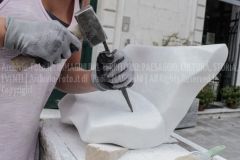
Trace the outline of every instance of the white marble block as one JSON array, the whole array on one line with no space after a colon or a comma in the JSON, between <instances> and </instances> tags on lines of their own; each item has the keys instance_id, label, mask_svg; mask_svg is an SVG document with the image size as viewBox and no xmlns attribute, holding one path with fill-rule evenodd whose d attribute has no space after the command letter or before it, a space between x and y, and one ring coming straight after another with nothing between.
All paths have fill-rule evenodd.
<instances>
[{"instance_id":1,"label":"white marble block","mask_svg":"<svg viewBox=\"0 0 240 160\"><path fill-rule=\"evenodd\" d=\"M117 160L123 156L128 150L125 148L120 147L112 145L96 144L88 144L86 148L86 160Z\"/></svg>"},{"instance_id":2,"label":"white marble block","mask_svg":"<svg viewBox=\"0 0 240 160\"><path fill-rule=\"evenodd\" d=\"M223 66L227 58L228 52L226 45L221 44L217 45L186 47L155 47L130 45L124 49L125 53L133 60L135 71L136 69L135 84L131 89L128 89L130 99L133 106L134 113L131 113L120 91L97 92L79 95L68 95L63 98L59 105L63 123L74 124L78 130L82 140L87 143L110 143L115 144L132 149L139 149L155 147L167 141L170 135L188 111L192 102L202 88L216 76Z\"/></svg>"}]
</instances>

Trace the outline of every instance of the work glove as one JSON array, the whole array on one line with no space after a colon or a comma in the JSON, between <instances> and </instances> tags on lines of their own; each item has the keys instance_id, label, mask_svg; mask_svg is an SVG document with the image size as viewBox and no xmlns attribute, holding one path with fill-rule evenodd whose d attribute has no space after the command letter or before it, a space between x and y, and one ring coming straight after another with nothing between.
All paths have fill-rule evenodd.
<instances>
[{"instance_id":1,"label":"work glove","mask_svg":"<svg viewBox=\"0 0 240 160\"><path fill-rule=\"evenodd\" d=\"M114 50L111 55L109 52L101 52L98 56L97 61L96 68L97 69L92 72L92 81L96 88L101 91L112 90L118 90L131 87L134 83L134 73L131 60L121 51Z\"/></svg>"},{"instance_id":2,"label":"work glove","mask_svg":"<svg viewBox=\"0 0 240 160\"><path fill-rule=\"evenodd\" d=\"M49 67L50 65L60 63L62 59L66 59L70 57L72 53L70 49L80 49L81 45L80 41L69 31L57 21L45 21L47 22L29 21L19 20L14 18L8 17L6 20L6 28L7 30L5 36L4 46L5 48L17 50L21 52L21 54L30 56L36 58L40 64L44 67Z\"/></svg>"}]
</instances>

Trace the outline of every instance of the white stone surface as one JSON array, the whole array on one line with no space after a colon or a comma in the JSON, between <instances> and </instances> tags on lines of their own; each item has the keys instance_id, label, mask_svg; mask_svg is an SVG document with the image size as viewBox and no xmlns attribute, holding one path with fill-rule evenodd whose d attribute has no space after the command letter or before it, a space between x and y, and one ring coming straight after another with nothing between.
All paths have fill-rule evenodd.
<instances>
[{"instance_id":1,"label":"white stone surface","mask_svg":"<svg viewBox=\"0 0 240 160\"><path fill-rule=\"evenodd\" d=\"M205 14L205 10L206 10L205 6L199 6L197 10L197 17L203 18L204 20Z\"/></svg>"},{"instance_id":2,"label":"white stone surface","mask_svg":"<svg viewBox=\"0 0 240 160\"><path fill-rule=\"evenodd\" d=\"M125 148L124 148L117 146L102 144L88 144L86 148L86 160L117 160L121 158L128 150Z\"/></svg>"},{"instance_id":3,"label":"white stone surface","mask_svg":"<svg viewBox=\"0 0 240 160\"><path fill-rule=\"evenodd\" d=\"M202 39L203 34L202 33L204 32L200 31L197 31L197 29L194 33L194 41L199 42L201 45Z\"/></svg>"},{"instance_id":4,"label":"white stone surface","mask_svg":"<svg viewBox=\"0 0 240 160\"><path fill-rule=\"evenodd\" d=\"M40 134L41 136L41 144L44 150L41 155L42 160L86 160L86 147L87 145L83 143L80 139L76 129L72 126L61 124L59 119L49 119L42 121L42 126ZM183 148L178 145L179 141L184 144L188 145L199 151L203 152L207 151L207 150L180 136L176 134L173 134L173 137L170 143L159 146L158 147L144 150L130 150L119 160L159 160L159 156L163 160L173 160L177 157L189 154L189 152ZM226 160L218 156L217 155L213 160ZM112 148L112 145L108 146Z\"/></svg>"},{"instance_id":5,"label":"white stone surface","mask_svg":"<svg viewBox=\"0 0 240 160\"><path fill-rule=\"evenodd\" d=\"M77 130L73 126L61 124L59 119L49 119L42 122L41 137L41 143L44 149L44 152L42 152L42 156L44 156L44 160L86 160L86 148L87 144L83 143L80 139ZM154 148L142 150L130 150L124 155L119 160L158 160L160 156L161 160L175 160L176 157L182 156L188 154L189 152L183 148L179 146L176 141L170 144L164 144L160 146ZM96 159L99 160L101 159Z\"/></svg>"},{"instance_id":6,"label":"white stone surface","mask_svg":"<svg viewBox=\"0 0 240 160\"><path fill-rule=\"evenodd\" d=\"M41 153L41 160L77 160L70 150L69 150L61 136L58 134L62 133L58 131L60 130L56 130L57 126L58 128L60 124L55 121L51 120L48 121L44 120L46 121L42 121L42 125L40 135ZM85 154L84 151L80 150L79 151L79 152ZM73 135L70 134L68 137Z\"/></svg>"},{"instance_id":7,"label":"white stone surface","mask_svg":"<svg viewBox=\"0 0 240 160\"><path fill-rule=\"evenodd\" d=\"M166 142L168 138L187 112L193 100L201 89L218 74L226 60L228 51L226 45L217 45L193 47L159 47L137 46L133 45L123 49L133 61L136 72L135 84L129 91L129 96L134 108L134 113L131 113L120 91L97 92L81 95L68 95L61 101L59 106L61 111L62 118L62 122L75 125L78 130L83 141L89 143L111 143L133 149L148 148L154 147Z\"/></svg>"},{"instance_id":8,"label":"white stone surface","mask_svg":"<svg viewBox=\"0 0 240 160\"><path fill-rule=\"evenodd\" d=\"M59 110L55 109L43 109L40 116L40 119L51 119L60 118L60 114Z\"/></svg>"},{"instance_id":9,"label":"white stone surface","mask_svg":"<svg viewBox=\"0 0 240 160\"><path fill-rule=\"evenodd\" d=\"M198 19L196 20L195 29L202 31L203 31L204 21L204 19Z\"/></svg>"},{"instance_id":10,"label":"white stone surface","mask_svg":"<svg viewBox=\"0 0 240 160\"><path fill-rule=\"evenodd\" d=\"M119 91L97 92L81 95L68 95L61 101L59 105L61 113L62 121L64 123L70 124L74 124L77 128L80 134L81 139L85 142L92 143L111 143L134 149L139 148L147 148L157 146L167 138L164 132L162 132L165 128L165 123L161 117L162 117L154 105L147 100L142 96L130 90L128 91L130 99L131 97L131 102L134 107L134 113L130 112L126 102L123 97L122 93ZM147 137L158 137L155 139ZM81 106L87 106L85 107L79 107Z\"/></svg>"}]
</instances>

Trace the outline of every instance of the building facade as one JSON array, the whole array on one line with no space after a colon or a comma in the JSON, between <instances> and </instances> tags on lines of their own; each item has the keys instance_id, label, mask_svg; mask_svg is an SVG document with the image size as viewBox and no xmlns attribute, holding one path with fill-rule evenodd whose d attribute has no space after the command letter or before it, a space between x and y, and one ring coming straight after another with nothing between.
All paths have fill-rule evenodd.
<instances>
[{"instance_id":1,"label":"building facade","mask_svg":"<svg viewBox=\"0 0 240 160\"><path fill-rule=\"evenodd\" d=\"M164 45L164 40L173 35L177 35L179 40L188 40L191 45L213 44L218 43L225 43L229 46L230 52L234 52L234 56L232 56L235 62L229 62L228 64L233 71L227 73L219 79L223 85L240 85L240 74L238 74L239 58L238 54L239 50L238 26L235 36L238 35L231 41L225 39L230 39L228 31L230 32L231 28L227 28L233 24L231 24L236 14L240 11L238 5L240 5L240 1L236 0L98 0L97 13L109 38L107 42L111 48L123 48L128 44L134 44L147 45L160 46ZM230 12L231 16L228 20L223 19L228 22L216 23L215 24L213 15L224 15L223 11L215 12L216 8L211 5L218 6L219 11L222 7L227 8L225 12ZM98 51L104 50L102 46L94 47L93 54L93 62L95 61ZM225 38L218 38L222 32L216 27L221 27L226 29ZM213 25L211 32L208 25L209 19ZM224 27L220 25L225 25Z\"/></svg>"},{"instance_id":2,"label":"building facade","mask_svg":"<svg viewBox=\"0 0 240 160\"><path fill-rule=\"evenodd\" d=\"M240 36L239 35L240 0L91 0L91 4L97 10L97 14L104 28L108 37L107 42L111 49L120 49L129 44L134 44L160 46L165 45L164 42L169 36L177 35L177 41L188 40L190 45L196 45L222 43L226 43L229 48L229 57L225 67L230 69L230 71L222 71L215 80L218 86L223 87L227 85L235 85L240 86L239 61ZM103 46L99 45L92 50L88 48L86 56L88 60L85 61L83 57L81 58L87 63L91 61L92 63L92 68L95 68L96 57L99 52L104 50ZM51 98L48 106L56 106L57 102L64 94L54 91ZM181 45L181 41L176 43ZM92 51L92 61L90 56Z\"/></svg>"},{"instance_id":3,"label":"building facade","mask_svg":"<svg viewBox=\"0 0 240 160\"><path fill-rule=\"evenodd\" d=\"M192 44L199 45L202 43L202 39L204 23L206 0L137 0L98 0L98 7L97 11L98 15L109 38L108 41L109 45L115 48L121 48L130 43L137 44L153 45L157 46L161 46L164 39L174 33L177 33L179 37L184 39L188 39L194 43Z\"/></svg>"}]
</instances>

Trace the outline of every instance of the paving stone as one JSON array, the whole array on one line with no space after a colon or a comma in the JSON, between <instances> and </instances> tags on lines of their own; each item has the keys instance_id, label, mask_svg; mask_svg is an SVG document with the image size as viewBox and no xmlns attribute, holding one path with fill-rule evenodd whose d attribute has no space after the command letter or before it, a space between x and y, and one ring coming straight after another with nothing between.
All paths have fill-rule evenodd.
<instances>
[{"instance_id":1,"label":"paving stone","mask_svg":"<svg viewBox=\"0 0 240 160\"><path fill-rule=\"evenodd\" d=\"M205 148L211 148L218 145L224 145L228 148L220 155L229 160L240 160L240 114L239 117L234 117L219 119L200 119L199 118L197 127L188 129L178 130L177 129L176 133L196 143Z\"/></svg>"}]
</instances>

